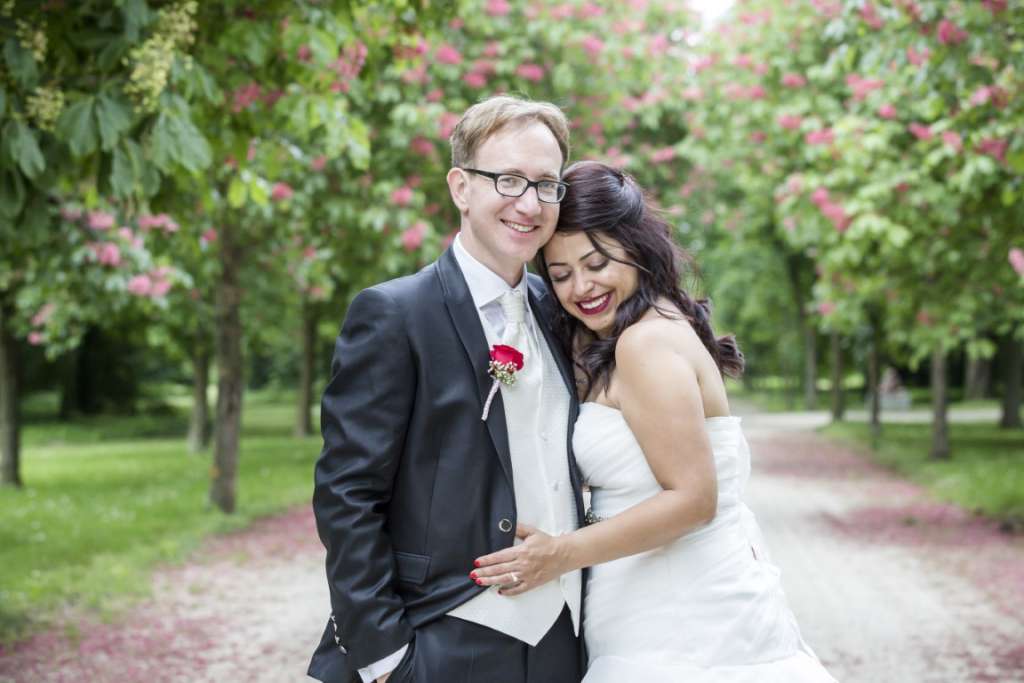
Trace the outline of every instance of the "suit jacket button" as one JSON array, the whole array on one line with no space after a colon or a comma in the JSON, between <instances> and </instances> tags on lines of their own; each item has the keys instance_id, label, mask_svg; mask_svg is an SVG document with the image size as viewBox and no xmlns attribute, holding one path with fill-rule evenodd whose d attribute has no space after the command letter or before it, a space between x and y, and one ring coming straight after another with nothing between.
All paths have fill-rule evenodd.
<instances>
[{"instance_id":1,"label":"suit jacket button","mask_svg":"<svg viewBox=\"0 0 1024 683\"><path fill-rule=\"evenodd\" d=\"M499 530L504 533L508 533L512 531L512 522L507 518L503 518L499 521L498 526Z\"/></svg>"}]
</instances>

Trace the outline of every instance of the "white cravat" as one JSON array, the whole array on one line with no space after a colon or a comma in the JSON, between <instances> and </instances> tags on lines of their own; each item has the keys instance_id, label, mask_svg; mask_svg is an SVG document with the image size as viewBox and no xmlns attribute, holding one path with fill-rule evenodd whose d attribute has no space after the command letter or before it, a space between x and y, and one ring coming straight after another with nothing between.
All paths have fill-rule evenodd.
<instances>
[{"instance_id":1,"label":"white cravat","mask_svg":"<svg viewBox=\"0 0 1024 683\"><path fill-rule=\"evenodd\" d=\"M502 343L515 348L523 355L523 368L516 373L516 384L525 387L529 385L533 391L537 389L537 381L542 375L541 356L535 339L526 321L526 306L523 294L520 289L511 289L500 297L500 303L505 320L504 330L502 336Z\"/></svg>"}]
</instances>

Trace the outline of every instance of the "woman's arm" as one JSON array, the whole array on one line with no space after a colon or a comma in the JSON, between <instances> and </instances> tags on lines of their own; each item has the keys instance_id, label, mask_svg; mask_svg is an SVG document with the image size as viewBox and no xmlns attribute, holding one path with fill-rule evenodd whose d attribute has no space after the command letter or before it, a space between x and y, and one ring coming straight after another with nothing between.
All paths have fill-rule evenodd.
<instances>
[{"instance_id":1,"label":"woman's arm","mask_svg":"<svg viewBox=\"0 0 1024 683\"><path fill-rule=\"evenodd\" d=\"M502 593L513 595L535 588L566 572L660 547L714 518L717 504L717 482L711 446L705 429L703 405L693 357L704 348L690 326L666 319L655 319L633 325L621 335L616 348L615 392L624 417L639 443L653 473L663 491L612 518L555 538L524 525L517 530L524 543L480 558L472 575L482 585L503 585Z\"/></svg>"}]
</instances>

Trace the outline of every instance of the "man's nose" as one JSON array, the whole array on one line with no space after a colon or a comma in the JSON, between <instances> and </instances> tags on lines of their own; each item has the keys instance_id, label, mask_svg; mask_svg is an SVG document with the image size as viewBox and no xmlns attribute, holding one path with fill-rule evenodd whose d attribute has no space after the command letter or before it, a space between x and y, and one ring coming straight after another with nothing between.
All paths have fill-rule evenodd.
<instances>
[{"instance_id":1,"label":"man's nose","mask_svg":"<svg viewBox=\"0 0 1024 683\"><path fill-rule=\"evenodd\" d=\"M534 216L538 215L542 208L539 200L538 187L527 188L525 193L518 198L515 205L517 210L525 215Z\"/></svg>"}]
</instances>

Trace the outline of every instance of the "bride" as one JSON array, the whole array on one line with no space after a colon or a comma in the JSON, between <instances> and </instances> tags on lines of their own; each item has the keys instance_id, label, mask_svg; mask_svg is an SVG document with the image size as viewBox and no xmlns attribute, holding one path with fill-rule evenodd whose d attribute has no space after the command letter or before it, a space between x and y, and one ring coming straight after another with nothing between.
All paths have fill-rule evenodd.
<instances>
[{"instance_id":1,"label":"bride","mask_svg":"<svg viewBox=\"0 0 1024 683\"><path fill-rule=\"evenodd\" d=\"M740 499L750 471L749 452L737 418L730 415L722 374L739 375L744 360L733 338L713 336L706 302L693 300L679 285L685 256L672 240L670 229L631 177L596 161L573 164L563 179L570 184L556 233L538 256L538 270L562 304L555 325L578 370L582 404L573 439L576 460L591 489L590 525L557 538L525 525L517 529L520 544L478 559L475 575L486 585L501 585L501 594L519 595L575 569L590 567L583 615L589 667L583 683L610 683L629 680L656 682L835 683L804 642L783 594L777 569L768 559L754 517Z\"/></svg>"}]
</instances>

